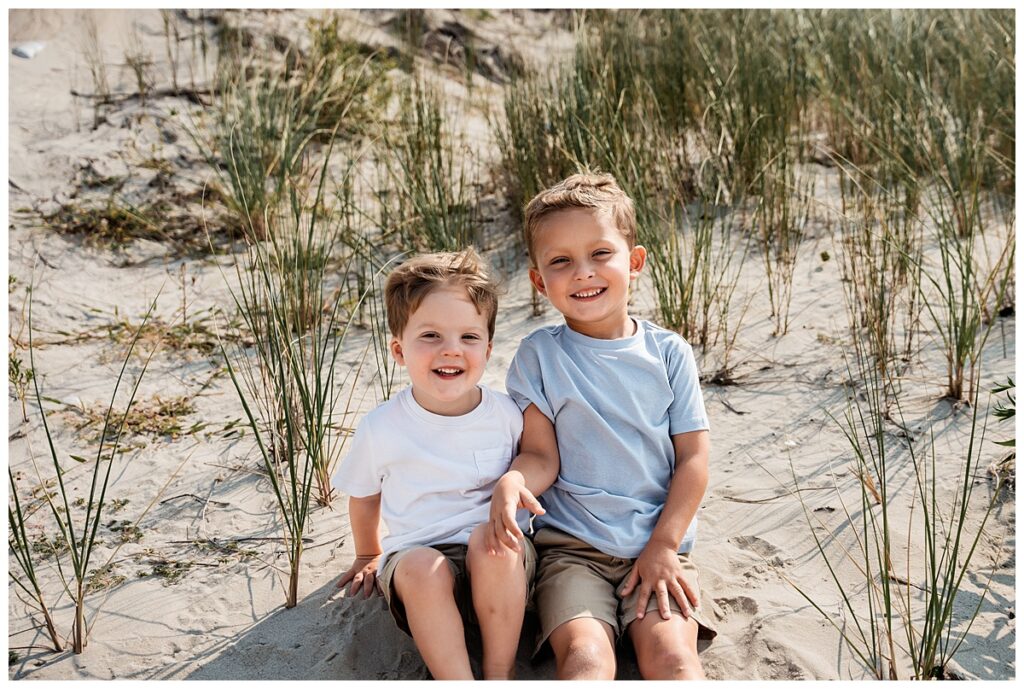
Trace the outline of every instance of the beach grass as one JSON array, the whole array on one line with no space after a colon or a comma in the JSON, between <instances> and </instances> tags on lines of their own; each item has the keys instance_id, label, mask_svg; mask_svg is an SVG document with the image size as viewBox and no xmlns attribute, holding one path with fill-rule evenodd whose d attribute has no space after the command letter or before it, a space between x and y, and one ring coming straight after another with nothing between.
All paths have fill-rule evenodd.
<instances>
[{"instance_id":1,"label":"beach grass","mask_svg":"<svg viewBox=\"0 0 1024 689\"><path fill-rule=\"evenodd\" d=\"M64 479L65 469L58 455L45 411L38 375L33 377L33 387L55 477L56 493L43 492L43 496L71 560L70 580L66 576L58 561L58 568L64 587L74 603L74 620L71 633L71 646L75 654L83 653L88 639L86 601L91 571L89 567L104 509L110 477L126 427L126 423L147 368L157 348L153 348L145 359L130 390L124 414L117 420L112 411L141 331L141 326L129 345L115 383L113 392L104 417L93 467L88 496L84 501L85 514L79 522L70 510L68 489ZM33 592L39 594L27 540L23 536L24 517L12 481L12 490L15 494L15 512L9 511L9 519L13 516L12 529L20 530L22 537L15 542L25 580L32 584ZM32 302L30 298L28 310L29 353L32 370L37 371L34 355L32 320ZM143 325L152 314L157 304L155 299L143 320ZM40 593L36 599L46 610ZM50 628L49 614L44 612Z\"/></svg>"},{"instance_id":2,"label":"beach grass","mask_svg":"<svg viewBox=\"0 0 1024 689\"><path fill-rule=\"evenodd\" d=\"M973 496L987 423L979 417L977 397L973 398L968 441L958 458L943 457L944 466L955 461L958 475L951 486L940 477L934 428L916 438L906 433L906 440L894 440L889 427L910 428L892 384L874 361L855 354L850 374L863 382L863 393L852 394L842 420L834 419L842 427L852 453L852 471L860 487L858 504L849 507L839 495L845 519L840 527L852 534L852 547L830 547L817 531L823 528L801 496L800 500L817 552L841 598L842 619L837 622L817 594L810 594L790 579L795 589L836 629L848 649L876 679L947 679L949 664L966 639L987 594L987 584L967 613L955 611L967 576L974 572L970 563L982 539L1000 488L998 484L988 497ZM913 491L906 525L897 516L898 486L909 480ZM908 540L905 546L895 540L905 525ZM850 574L860 582L851 587Z\"/></svg>"}]
</instances>

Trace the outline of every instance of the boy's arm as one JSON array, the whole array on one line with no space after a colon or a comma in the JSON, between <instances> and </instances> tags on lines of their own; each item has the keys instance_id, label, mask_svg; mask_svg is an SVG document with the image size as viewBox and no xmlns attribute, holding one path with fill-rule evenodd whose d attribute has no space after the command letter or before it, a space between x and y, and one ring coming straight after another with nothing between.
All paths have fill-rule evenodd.
<instances>
[{"instance_id":1,"label":"boy's arm","mask_svg":"<svg viewBox=\"0 0 1024 689\"><path fill-rule=\"evenodd\" d=\"M489 526L485 531L485 544L489 552L495 554L502 545L516 550L520 547L518 541L524 537L516 521L516 509L525 508L536 514L543 514L544 510L535 497L554 483L559 473L559 455L553 423L532 403L524 412L524 424L519 453L512 463L507 473L500 478L495 487L491 503Z\"/></svg>"},{"instance_id":2,"label":"boy's arm","mask_svg":"<svg viewBox=\"0 0 1024 689\"><path fill-rule=\"evenodd\" d=\"M349 514L356 554L356 559L347 571L343 573L336 585L338 589L351 582L348 592L349 596L353 595L362 587L364 599L373 593L378 564L382 549L379 533L381 494L365 497L349 497Z\"/></svg>"},{"instance_id":3,"label":"boy's arm","mask_svg":"<svg viewBox=\"0 0 1024 689\"><path fill-rule=\"evenodd\" d=\"M708 482L709 433L705 430L672 435L676 459L675 469L664 508L646 546L636 561L620 594L627 596L638 584L640 588L637 617L643 618L651 595L656 594L662 619L670 619L669 595L674 597L687 618L689 608L699 604L696 595L685 582L677 555L679 546L700 505Z\"/></svg>"}]
</instances>

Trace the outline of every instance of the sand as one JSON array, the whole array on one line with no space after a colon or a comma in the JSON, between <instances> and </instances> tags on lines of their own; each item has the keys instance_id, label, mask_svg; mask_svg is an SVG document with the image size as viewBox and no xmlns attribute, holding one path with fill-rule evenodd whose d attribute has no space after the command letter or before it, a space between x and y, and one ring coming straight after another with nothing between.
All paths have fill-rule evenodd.
<instances>
[{"instance_id":1,"label":"sand","mask_svg":"<svg viewBox=\"0 0 1024 689\"><path fill-rule=\"evenodd\" d=\"M91 638L84 654L53 653L33 613L8 586L9 679L420 679L428 675L410 640L395 629L379 597L367 601L339 598L333 584L354 556L344 499L312 511L297 607L284 610L286 558L278 542L279 516L250 433L239 434L242 409L216 351L163 346L142 381L139 400L186 398L193 404L176 433L134 437L137 447L114 460L109 496L127 502L104 517L94 564L110 563L121 581L88 597ZM9 271L16 281L8 296L11 336L26 344L25 285L33 284L36 370L48 401L44 402L73 496L86 493L90 466L66 458L96 452L80 424L86 410L106 406L125 350L108 333L120 319L136 323L158 294L156 317L169 324L180 318L183 295L192 321L216 324L206 309L230 304L231 256L182 256L162 241L138 241L118 250L59 234L41 218L66 202L96 203L109 192L97 179L124 178L119 195L133 203L199 188L209 173L183 128L201 108L183 96L155 96L142 106L121 56L133 28L153 58L154 93L170 88L161 14L156 11L13 10L9 15L8 48L34 40L46 44L31 60L9 56ZM774 338L759 255L746 259L736 302L751 302L732 356L735 385L703 387L712 427L711 481L701 509L696 558L708 610L720 634L700 649L705 671L713 679L842 679L867 676L834 629L795 589L797 584L841 626L840 594L817 552L798 495L828 542L851 544L843 508L859 509L859 482L851 471L851 451L837 422L846 408L849 375L842 355L847 329L837 255L827 218L835 170L815 167L820 200L795 272L789 333ZM953 619L959 627L985 591L977 619L956 656L955 671L966 678L1011 680L1015 675L1015 503L1013 489L997 501ZM970 413L942 398L944 364L933 333L925 336L904 402L904 416L919 439L932 429L942 480L954 481L968 440ZM492 357L483 382L499 390L519 339L538 327L560 322L550 307L534 318L524 267L495 239L488 256L507 277ZM571 37L549 13L520 12L458 18L491 45L515 45L527 56L551 57L571 49ZM33 488L52 472L36 402L29 400L27 422L15 393L8 394L9 462L24 496ZM110 92L126 96L106 109L94 130L91 101L70 94L93 92L84 50L92 21L109 70ZM1015 374L1015 316L996 326L983 354L985 388ZM239 22L257 32L297 35L309 12L245 12ZM346 14L347 29L375 48L397 44L386 30L387 11ZM70 633L72 609L50 558L41 561L43 586L61 633ZM551 654L529 659L529 619L517 666L520 679L553 679ZM1013 426L992 421L981 451L983 468L1007 455L992 439L1011 436ZM511 230L509 209L495 196L487 223L495 238ZM896 475L898 514L905 517L911 486L905 462ZM500 86L477 75L473 97L500 105ZM650 280L642 280L633 313L653 317ZM479 112L462 121L472 136L487 144L486 116ZM172 171L169 188L152 184L157 174L144 161L164 160ZM118 546L117 520L137 524L142 538ZM620 678L639 678L630 650L621 650ZM848 563L838 574L850 593L864 586ZM33 537L49 530L45 508L29 520ZM985 500L994 483L980 470L974 489ZM895 527L897 554L908 547L905 519ZM375 405L372 384L364 382L362 413ZM466 94L450 71L440 72L455 95ZM345 356L359 352L368 334L358 331ZM714 352L700 358L705 371L718 365ZM208 88L197 65L194 87ZM183 41L179 73L190 58ZM128 369L131 377L142 369L137 357ZM979 418L992 404L983 394ZM453 17L436 12L434 23ZM496 158L493 146L480 156Z\"/></svg>"}]
</instances>

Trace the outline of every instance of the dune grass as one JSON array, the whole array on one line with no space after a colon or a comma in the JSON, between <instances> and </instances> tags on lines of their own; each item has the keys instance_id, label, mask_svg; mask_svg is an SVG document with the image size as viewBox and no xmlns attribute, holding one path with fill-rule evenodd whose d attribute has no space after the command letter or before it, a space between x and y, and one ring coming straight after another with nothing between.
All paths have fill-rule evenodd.
<instances>
[{"instance_id":1,"label":"dune grass","mask_svg":"<svg viewBox=\"0 0 1024 689\"><path fill-rule=\"evenodd\" d=\"M953 485L941 478L933 430L926 436L895 439L888 426L909 427L896 394L890 405L893 383L884 377L889 373L855 352L849 375L863 382L863 394L852 394L842 421L832 418L841 426L852 452L852 470L860 486L858 504L848 507L837 488L845 519L840 528L852 534L853 547L831 548L818 533L819 528L830 529L816 520L801 496L800 501L817 551L841 597L842 620L837 622L818 596L810 594L790 580L795 589L839 632L844 644L876 679L947 679L947 666L967 637L985 599L987 585L966 617L954 609L966 576L1000 490L998 484L988 497L973 497L986 426L975 395L967 445L958 457L943 457L943 466L956 461L958 473ZM899 487L908 471L912 488L906 546L896 542ZM981 522L969 519L980 510ZM850 586L850 574L859 584ZM800 483L794 469L794 486Z\"/></svg>"},{"instance_id":2,"label":"dune grass","mask_svg":"<svg viewBox=\"0 0 1024 689\"><path fill-rule=\"evenodd\" d=\"M379 103L376 88L382 68L374 54L364 55L338 37L337 19L310 22L313 45L307 55L290 46L281 61L269 60L245 47L246 39L228 26L221 30L217 77L219 100L215 108L210 137L200 132L198 124L189 131L221 182L225 198L244 226L258 239L266 239L266 216L286 201L290 186L300 183L309 170L311 147L315 142L330 141L339 134L355 135L360 119L373 118Z\"/></svg>"},{"instance_id":3,"label":"dune grass","mask_svg":"<svg viewBox=\"0 0 1024 689\"><path fill-rule=\"evenodd\" d=\"M389 195L397 202L392 220L396 223L401 246L406 249L425 251L454 251L479 241L478 221L472 184L477 174L474 165L475 156L452 123L452 114L445 112L445 103L438 89L420 76L406 81L406 88L399 91L399 113L396 120L385 124L383 128L381 154L386 162Z\"/></svg>"},{"instance_id":4,"label":"dune grass","mask_svg":"<svg viewBox=\"0 0 1024 689\"><path fill-rule=\"evenodd\" d=\"M348 339L353 319L345 317L344 304L357 311L365 292L351 305L340 290L331 288L332 276L351 273L353 255L344 249L341 219L348 211L327 205L330 154L327 150L313 186L301 190L291 187L288 207L267 215L268 240L250 242L246 255L236 268L237 283L232 292L245 328L255 344L253 353L221 344L228 371L251 428L276 498L289 562L289 577L285 607L295 607L298 599L298 579L303 549L303 538L313 501L328 506L332 499L331 477L349 434L345 430L347 418L338 423L337 416L350 414L353 395L370 343L356 364L344 365L339 357Z\"/></svg>"},{"instance_id":5,"label":"dune grass","mask_svg":"<svg viewBox=\"0 0 1024 689\"><path fill-rule=\"evenodd\" d=\"M143 377L156 350L155 346L144 361L128 397L125 413L118 420L113 413L114 404L142 329L157 306L154 300L129 346L116 380L103 422L95 458L92 463L92 475L88 495L84 502L85 514L79 522L70 510L69 491L64 480L66 470L59 457L48 422L38 376L33 377L33 389L54 472L56 492L43 491L43 495L60 535L60 542L66 549L71 561L70 579L66 576L58 558L57 565L61 580L74 605L74 620L71 632L71 647L75 654L82 653L87 645L89 628L87 624L85 607L91 571L89 567L107 498L107 489L130 412ZM51 638L58 649L60 644L38 584L31 549L24 530L25 517L11 473L14 508L9 507L10 530L9 543L24 577L10 573L12 579L39 603ZM30 298L28 312L29 353L32 370L38 371L34 357L32 318L32 302Z\"/></svg>"}]
</instances>

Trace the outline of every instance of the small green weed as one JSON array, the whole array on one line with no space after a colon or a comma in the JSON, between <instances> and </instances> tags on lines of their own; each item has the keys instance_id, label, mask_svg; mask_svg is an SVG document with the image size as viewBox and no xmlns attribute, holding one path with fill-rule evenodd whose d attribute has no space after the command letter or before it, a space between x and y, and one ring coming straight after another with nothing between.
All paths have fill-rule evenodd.
<instances>
[{"instance_id":1,"label":"small green weed","mask_svg":"<svg viewBox=\"0 0 1024 689\"><path fill-rule=\"evenodd\" d=\"M126 417L124 411L112 410L109 428L119 428L124 419L124 430L128 433L138 435L165 436L176 438L183 433L182 418L194 412L194 406L190 398L181 396L164 399L157 395L152 398L139 401L130 409ZM83 417L76 427L77 430L96 428L90 440L98 440L106 414L105 407L85 407L76 411Z\"/></svg>"},{"instance_id":2,"label":"small green weed","mask_svg":"<svg viewBox=\"0 0 1024 689\"><path fill-rule=\"evenodd\" d=\"M163 579L163 583L166 587L179 581L195 566L191 561L179 561L175 562L164 560L155 562L152 570L148 572L140 571L138 576L155 576Z\"/></svg>"},{"instance_id":3,"label":"small green weed","mask_svg":"<svg viewBox=\"0 0 1024 689\"><path fill-rule=\"evenodd\" d=\"M127 580L125 576L116 571L116 565L110 563L90 572L90 577L85 587L86 592L92 592L106 590L119 585Z\"/></svg>"},{"instance_id":4,"label":"small green weed","mask_svg":"<svg viewBox=\"0 0 1024 689\"><path fill-rule=\"evenodd\" d=\"M121 543L138 543L144 538L144 532L137 525L128 520L114 520L106 525L111 531L117 535Z\"/></svg>"}]
</instances>

